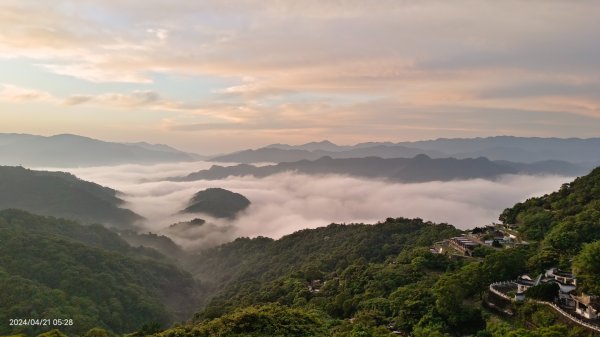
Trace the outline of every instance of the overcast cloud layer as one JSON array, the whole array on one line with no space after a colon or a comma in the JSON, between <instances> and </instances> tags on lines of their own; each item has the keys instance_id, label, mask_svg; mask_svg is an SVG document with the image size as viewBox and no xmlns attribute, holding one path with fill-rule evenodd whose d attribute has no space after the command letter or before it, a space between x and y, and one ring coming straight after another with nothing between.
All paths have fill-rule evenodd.
<instances>
[{"instance_id":1,"label":"overcast cloud layer","mask_svg":"<svg viewBox=\"0 0 600 337\"><path fill-rule=\"evenodd\" d=\"M0 5L0 108L3 112L0 132L79 133L108 140L165 142L191 151L215 153L276 142L298 143L327 138L340 144L377 140L399 141L441 137L467 137L506 134L528 136L597 136L600 125L600 26L598 1L537 0L527 1L460 0L454 1L343 0L339 1L238 0L228 1L145 0L135 1L92 0L66 1L3 0Z\"/></svg>"},{"instance_id":2,"label":"overcast cloud layer","mask_svg":"<svg viewBox=\"0 0 600 337\"><path fill-rule=\"evenodd\" d=\"M206 247L231 240L240 236L266 236L277 238L301 229L328 225L333 222L340 223L364 222L373 223L389 217L417 217L436 222L446 222L463 229L489 224L497 220L498 216L503 209L529 197L541 195L558 189L561 184L573 180L569 177L547 176L506 176L496 181L480 180L402 184L340 176L311 176L288 173L260 179L249 177L240 177L214 181L176 182L164 181L165 177L181 175L210 166L208 162L147 166L131 165L68 170L81 178L99 183L122 191L128 207L148 219L144 226L144 230L170 235L176 242L188 247ZM243 194L252 201L251 206L234 221L217 220L201 214L209 223L197 229L183 233L170 231L166 228L175 222L191 220L194 216L177 214L186 204L193 194L208 187L219 187Z\"/></svg>"}]
</instances>

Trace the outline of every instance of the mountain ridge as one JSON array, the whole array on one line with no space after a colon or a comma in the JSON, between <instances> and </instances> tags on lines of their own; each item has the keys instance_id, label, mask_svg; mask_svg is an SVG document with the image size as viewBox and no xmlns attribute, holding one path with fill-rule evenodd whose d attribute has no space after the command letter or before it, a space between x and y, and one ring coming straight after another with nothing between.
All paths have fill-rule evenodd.
<instances>
[{"instance_id":1,"label":"mountain ridge","mask_svg":"<svg viewBox=\"0 0 600 337\"><path fill-rule=\"evenodd\" d=\"M417 154L421 153L438 158L450 157L461 158L471 158L484 157L494 160L503 160L528 163L549 160L559 160L579 164L584 164L591 168L600 164L600 138L553 138L502 136L492 137L462 138L440 138L432 140L400 142L366 142L353 145L338 145L329 141L313 142L300 145L272 144L251 151L245 150L223 155L213 156L212 160L219 162L254 163L263 162L275 162L290 161L289 156L296 160L306 159L313 160L319 155L328 155L335 158L348 157L361 157L372 155L390 158L397 157L411 157ZM382 147L390 149L390 153L375 153L377 149ZM285 151L296 151L289 153Z\"/></svg>"},{"instance_id":2,"label":"mountain ridge","mask_svg":"<svg viewBox=\"0 0 600 337\"><path fill-rule=\"evenodd\" d=\"M0 165L23 165L31 167L76 167L99 166L126 164L153 164L167 162L178 162L199 160L200 156L180 151L169 146L161 144L151 144L143 142L135 143L125 143L109 142L72 134L62 134L50 136L41 136L28 134L0 133Z\"/></svg>"},{"instance_id":3,"label":"mountain ridge","mask_svg":"<svg viewBox=\"0 0 600 337\"><path fill-rule=\"evenodd\" d=\"M485 178L489 179L498 177L502 175L523 173L530 174L561 174L574 175L585 173L588 169L568 163L558 162L547 162L546 165L537 163L530 164L506 162L495 162L483 157L463 159L449 158L431 158L423 153L411 158L387 158L373 157L336 159L328 156L321 157L316 160L303 160L292 162L284 162L272 165L258 166L247 164L242 164L231 166L224 166L214 165L208 169L195 172L183 177L171 177L173 181L210 180L223 179L230 176L253 176L259 178L285 172L295 172L305 174L337 174L368 178L380 178L392 181L407 182L445 181L466 179Z\"/></svg>"}]
</instances>

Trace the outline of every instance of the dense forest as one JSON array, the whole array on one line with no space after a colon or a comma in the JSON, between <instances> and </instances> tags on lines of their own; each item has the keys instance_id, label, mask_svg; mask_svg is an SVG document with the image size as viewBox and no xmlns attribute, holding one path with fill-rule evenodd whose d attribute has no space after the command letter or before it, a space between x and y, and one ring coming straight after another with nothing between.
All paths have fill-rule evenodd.
<instances>
[{"instance_id":1,"label":"dense forest","mask_svg":"<svg viewBox=\"0 0 600 337\"><path fill-rule=\"evenodd\" d=\"M132 248L116 234L100 226L83 226L67 220L37 216L20 210L5 210L0 212L0 293L2 297L2 305L0 309L0 335L22 333L33 335L48 329L42 326L7 326L10 318L73 318L74 325L61 328L66 334L80 335L96 326L117 333L134 331L147 324L155 324L162 327L187 317L200 303L202 288L189 274L168 263L162 255L156 251L142 248Z\"/></svg>"},{"instance_id":2,"label":"dense forest","mask_svg":"<svg viewBox=\"0 0 600 337\"><path fill-rule=\"evenodd\" d=\"M531 260L532 267L542 268L557 265L564 269L570 269L572 259L581 251L585 244L600 240L600 168L596 168L588 175L576 179L572 182L565 184L556 192L540 197L530 199L505 210L500 216L500 220L506 223L518 224L518 230L527 239L537 243L539 248Z\"/></svg>"},{"instance_id":3,"label":"dense forest","mask_svg":"<svg viewBox=\"0 0 600 337\"><path fill-rule=\"evenodd\" d=\"M469 335L486 336L509 336L509 331L522 328L519 333L510 336L566 336L567 326L552 312L542 307L524 306L516 319L505 320L482 308L482 301L489 283L501 280L510 280L529 270L528 259L537 252L534 246L502 250L482 249L480 253L486 257L477 259L450 259L446 256L432 253L428 248L431 243L460 233L450 225L426 223L418 219L391 219L372 225L331 225L325 228L300 231L276 241L265 238L248 239L243 238L201 254L197 259L195 275L201 278L209 278L209 274L200 270L210 270L224 290L196 315L192 324L162 332L162 336L305 336L290 329L305 326L301 331L312 331L306 336L394 336L393 332L417 337ZM590 336L583 328L569 328L570 336ZM292 323L287 316L304 317L303 323ZM539 329L529 330L523 328L537 325ZM266 324L250 324L258 320Z\"/></svg>"}]
</instances>

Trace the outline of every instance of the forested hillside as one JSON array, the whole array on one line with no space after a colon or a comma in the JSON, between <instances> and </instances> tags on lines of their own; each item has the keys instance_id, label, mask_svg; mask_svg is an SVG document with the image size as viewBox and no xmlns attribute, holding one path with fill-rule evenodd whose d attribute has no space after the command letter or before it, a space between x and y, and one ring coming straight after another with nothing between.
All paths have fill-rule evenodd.
<instances>
[{"instance_id":1,"label":"forested hillside","mask_svg":"<svg viewBox=\"0 0 600 337\"><path fill-rule=\"evenodd\" d=\"M484 336L493 336L489 332L512 327L504 322L488 324L488 314L481 309L481 299L489 283L501 279L511 279L527 270L526 261L532 250L526 247L501 251L483 250L484 259L451 259L446 256L430 252L429 248L432 243L461 233L452 226L425 222L419 219L391 219L372 225L331 225L325 228L300 231L278 240L263 238L250 239L244 238L202 253L196 258L194 274L207 281L216 275L216 282L223 290L195 318L195 324L163 332L163 336L305 336L301 333L282 332L276 328L293 310L295 316L307 318L303 323L288 321L297 328L307 326L308 331L316 331L312 336L393 336L392 331L417 337L462 335L480 333ZM249 323L257 319L268 323L266 329L263 325Z\"/></svg>"},{"instance_id":2,"label":"forested hillside","mask_svg":"<svg viewBox=\"0 0 600 337\"><path fill-rule=\"evenodd\" d=\"M37 216L18 210L0 211L0 292L2 299L0 310L0 334L24 333L31 335L49 329L42 326L7 326L10 318L67 318L73 320L74 325L61 327L62 331L72 334L82 334L92 328L97 327L119 333L135 331L144 325L152 323L165 327L176 320L185 319L199 306L202 293L199 285L190 275L167 263L158 252L129 246L114 233L100 226L82 226L74 222Z\"/></svg>"},{"instance_id":3,"label":"forested hillside","mask_svg":"<svg viewBox=\"0 0 600 337\"><path fill-rule=\"evenodd\" d=\"M600 168L596 168L588 175L576 179L572 182L564 185L556 192L540 197L530 199L505 210L500 217L501 222L519 225L518 229L527 239L539 242L539 251L531 261L534 266L540 268L558 264L563 268L570 269L570 261L582 248L584 244L600 240Z\"/></svg>"},{"instance_id":4,"label":"forested hillside","mask_svg":"<svg viewBox=\"0 0 600 337\"><path fill-rule=\"evenodd\" d=\"M38 171L17 167L0 166L0 209L15 208L26 210L37 214L68 218L78 220L87 223L99 223L124 228L129 227L137 221L142 220L140 216L127 209L121 208L123 201L117 195L117 191L91 182L84 181L68 173L60 172Z\"/></svg>"}]
</instances>

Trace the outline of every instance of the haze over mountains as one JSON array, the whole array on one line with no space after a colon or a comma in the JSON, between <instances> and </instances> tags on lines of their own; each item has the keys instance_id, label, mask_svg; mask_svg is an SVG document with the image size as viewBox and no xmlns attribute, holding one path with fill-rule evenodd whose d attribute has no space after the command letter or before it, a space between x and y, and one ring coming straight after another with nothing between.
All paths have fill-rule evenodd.
<instances>
[{"instance_id":1,"label":"haze over mountains","mask_svg":"<svg viewBox=\"0 0 600 337\"><path fill-rule=\"evenodd\" d=\"M206 160L217 162L238 163L244 164L293 162L303 160L316 160L325 156L337 159L375 157L386 158L412 158L420 154L424 154L432 158L455 158L459 159L485 157L493 161L505 161L530 164L540 162L553 166L555 172L583 174L600 163L600 138L577 139L511 137L506 136L464 139L441 139L400 143L384 142L369 142L352 145L337 145L329 141L313 142L301 145L272 144L258 149L252 149L211 157L181 151L167 145L142 142L132 143L107 142L77 135L63 134L49 137L25 134L0 134L0 165L39 167L77 167L108 166L124 164L149 164ZM568 163L575 165L569 167Z\"/></svg>"},{"instance_id":2,"label":"haze over mountains","mask_svg":"<svg viewBox=\"0 0 600 337\"><path fill-rule=\"evenodd\" d=\"M335 159L328 156L315 160L304 160L293 162L283 162L275 165L259 166L244 164L233 166L221 166L215 165L208 169L192 173L184 177L174 177L174 181L211 180L223 179L232 176L252 176L260 178L284 172L292 172L311 175L318 174L336 174L370 178L384 179L396 182L412 183L419 182L461 180L482 178L487 179L493 179L505 174L552 174L575 175L586 173L586 169L576 165L565 162L550 161L528 164L503 161L491 161L485 158L467 159L443 158L433 159L421 153L413 158L392 158L386 159L375 157Z\"/></svg>"},{"instance_id":3,"label":"haze over mountains","mask_svg":"<svg viewBox=\"0 0 600 337\"><path fill-rule=\"evenodd\" d=\"M167 162L180 162L198 160L200 156L180 151L165 145L156 145L142 142L138 143L123 143L107 142L76 135L64 134L47 137L27 134L0 134L0 165L20 165L32 167L76 167L99 166L138 163L149 164Z\"/></svg>"},{"instance_id":4,"label":"haze over mountains","mask_svg":"<svg viewBox=\"0 0 600 337\"><path fill-rule=\"evenodd\" d=\"M441 139L421 141L396 143L388 142L375 142L361 143L351 146L341 146L327 141L315 142L299 145L274 144L255 150L247 150L214 157L211 161L247 163L295 161L304 159L313 160L325 156L329 156L333 158L351 158L371 156L386 158L411 158L418 154L425 154L433 158L443 158L447 157L462 158L470 158L485 157L491 160L502 160L527 163L550 160L564 161L584 165L589 168L600 162L600 138L578 139L544 138L500 136L496 137L461 139Z\"/></svg>"}]
</instances>

